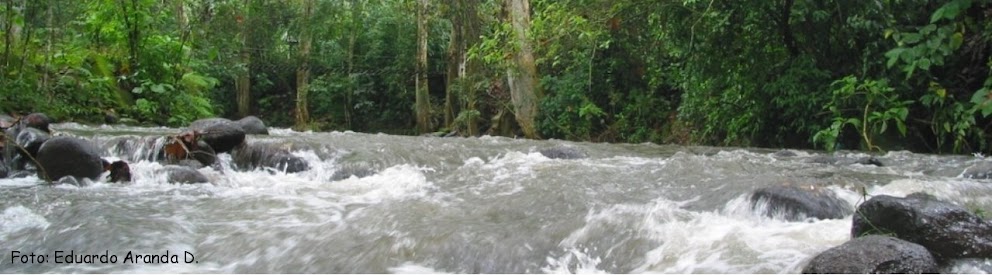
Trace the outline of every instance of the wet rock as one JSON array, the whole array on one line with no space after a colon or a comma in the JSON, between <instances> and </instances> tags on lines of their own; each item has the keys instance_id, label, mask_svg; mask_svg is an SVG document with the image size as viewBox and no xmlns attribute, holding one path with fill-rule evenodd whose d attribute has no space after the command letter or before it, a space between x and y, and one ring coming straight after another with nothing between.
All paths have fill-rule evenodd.
<instances>
[{"instance_id":1,"label":"wet rock","mask_svg":"<svg viewBox=\"0 0 992 275\"><path fill-rule=\"evenodd\" d=\"M37 156L38 151L43 143L44 143L50 139L50 135L42 130L33 128L25 128L16 136L16 143L23 151L19 149L19 154L33 157Z\"/></svg>"},{"instance_id":2,"label":"wet rock","mask_svg":"<svg viewBox=\"0 0 992 275\"><path fill-rule=\"evenodd\" d=\"M196 130L198 129L202 129L219 124L234 123L230 120L225 118L207 118L201 119L195 121L190 124L189 128Z\"/></svg>"},{"instance_id":3,"label":"wet rock","mask_svg":"<svg viewBox=\"0 0 992 275\"><path fill-rule=\"evenodd\" d=\"M814 163L826 164L837 165L849 165L856 164L867 165L884 166L884 164L877 158L873 156L857 158L858 159L851 158L831 156L817 156L809 160L809 162Z\"/></svg>"},{"instance_id":4,"label":"wet rock","mask_svg":"<svg viewBox=\"0 0 992 275\"><path fill-rule=\"evenodd\" d=\"M781 185L762 188L755 191L750 198L752 209L761 211L768 217L779 217L791 221L801 221L807 218L826 219L839 219L851 214L854 210L847 202L837 198L834 193L822 188L805 188L788 185Z\"/></svg>"},{"instance_id":5,"label":"wet rock","mask_svg":"<svg viewBox=\"0 0 992 275\"><path fill-rule=\"evenodd\" d=\"M893 274L916 273L935 273L939 271L935 258L922 246L893 237L876 235L871 235L848 241L841 245L827 250L814 257L801 272L808 274Z\"/></svg>"},{"instance_id":6,"label":"wet rock","mask_svg":"<svg viewBox=\"0 0 992 275\"><path fill-rule=\"evenodd\" d=\"M243 146L239 147L231 153L233 162L238 169L245 170L250 170L261 167L270 168L288 173L294 173L308 170L309 166L307 162L301 158L293 155L288 151L271 144L246 144Z\"/></svg>"},{"instance_id":7,"label":"wet rock","mask_svg":"<svg viewBox=\"0 0 992 275\"><path fill-rule=\"evenodd\" d=\"M903 198L881 195L873 197L858 208L853 219L852 236L860 236L870 234L895 234L898 238L925 246L938 259L966 258L977 257L988 258L992 257L992 225L964 208L946 201L939 200L927 194L915 193Z\"/></svg>"},{"instance_id":8,"label":"wet rock","mask_svg":"<svg viewBox=\"0 0 992 275\"><path fill-rule=\"evenodd\" d=\"M163 168L167 174L167 181L170 183L185 184L206 183L210 182L208 178L197 170L189 167L181 166L170 165Z\"/></svg>"},{"instance_id":9,"label":"wet rock","mask_svg":"<svg viewBox=\"0 0 992 275\"><path fill-rule=\"evenodd\" d=\"M12 127L17 121L16 119L11 116L4 114L0 114L0 128L6 129Z\"/></svg>"},{"instance_id":10,"label":"wet rock","mask_svg":"<svg viewBox=\"0 0 992 275\"><path fill-rule=\"evenodd\" d=\"M246 134L261 135L268 135L268 131L266 126L262 120L257 117L253 116L248 116L234 122L238 125L243 129Z\"/></svg>"},{"instance_id":11,"label":"wet rock","mask_svg":"<svg viewBox=\"0 0 992 275\"><path fill-rule=\"evenodd\" d=\"M962 174L962 177L966 178L977 179L988 179L992 178L992 162L982 162L974 165L970 167L966 168Z\"/></svg>"},{"instance_id":12,"label":"wet rock","mask_svg":"<svg viewBox=\"0 0 992 275\"><path fill-rule=\"evenodd\" d=\"M873 156L869 157L863 157L856 160L855 163L863 165L872 165L880 167L884 166L882 162L880 160Z\"/></svg>"},{"instance_id":13,"label":"wet rock","mask_svg":"<svg viewBox=\"0 0 992 275\"><path fill-rule=\"evenodd\" d=\"M362 178L373 175L377 172L373 169L368 167L357 165L345 165L333 173L329 181L337 181L347 179L353 176L358 178Z\"/></svg>"},{"instance_id":14,"label":"wet rock","mask_svg":"<svg viewBox=\"0 0 992 275\"><path fill-rule=\"evenodd\" d=\"M244 143L246 134L244 130L239 126L228 120L224 119L208 119L206 120L199 120L193 123L190 127L199 134L200 139L208 144L218 153L222 153L229 152L236 147Z\"/></svg>"},{"instance_id":15,"label":"wet rock","mask_svg":"<svg viewBox=\"0 0 992 275\"><path fill-rule=\"evenodd\" d=\"M105 169L110 171L108 178L109 182L129 182L132 180L132 176L131 171L129 166L126 162L122 161L117 161L105 165Z\"/></svg>"},{"instance_id":16,"label":"wet rock","mask_svg":"<svg viewBox=\"0 0 992 275\"><path fill-rule=\"evenodd\" d=\"M8 168L5 159L2 157L0 157L0 178L6 178L8 175Z\"/></svg>"},{"instance_id":17,"label":"wet rock","mask_svg":"<svg viewBox=\"0 0 992 275\"><path fill-rule=\"evenodd\" d=\"M32 113L28 115L21 118L21 121L24 126L41 130L47 133L51 133L49 126L52 121L48 116L42 113Z\"/></svg>"},{"instance_id":18,"label":"wet rock","mask_svg":"<svg viewBox=\"0 0 992 275\"><path fill-rule=\"evenodd\" d=\"M776 157L796 157L797 155L797 153L791 150L782 150L775 152L773 155Z\"/></svg>"},{"instance_id":19,"label":"wet rock","mask_svg":"<svg viewBox=\"0 0 992 275\"><path fill-rule=\"evenodd\" d=\"M586 154L577 148L564 146L555 146L557 147L548 148L540 150L539 152L546 157L553 159L578 159L587 158Z\"/></svg>"},{"instance_id":20,"label":"wet rock","mask_svg":"<svg viewBox=\"0 0 992 275\"><path fill-rule=\"evenodd\" d=\"M40 147L37 159L42 169L39 169L39 176L50 181L57 181L62 178L68 176L76 178L88 178L95 181L102 173L103 169L102 160L99 156L97 149L94 145L88 142L74 137L61 136L51 138Z\"/></svg>"},{"instance_id":21,"label":"wet rock","mask_svg":"<svg viewBox=\"0 0 992 275\"><path fill-rule=\"evenodd\" d=\"M204 166L208 166L212 165L217 162L217 158L216 153L212 147L203 140L199 140L195 149L190 152L192 158L196 160Z\"/></svg>"}]
</instances>

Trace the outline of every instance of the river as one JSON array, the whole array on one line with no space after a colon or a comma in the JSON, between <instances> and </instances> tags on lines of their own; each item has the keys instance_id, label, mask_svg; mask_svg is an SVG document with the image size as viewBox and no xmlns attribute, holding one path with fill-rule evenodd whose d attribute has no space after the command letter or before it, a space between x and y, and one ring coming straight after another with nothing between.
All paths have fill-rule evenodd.
<instances>
[{"instance_id":1,"label":"river","mask_svg":"<svg viewBox=\"0 0 992 275\"><path fill-rule=\"evenodd\" d=\"M962 178L962 170L987 160L982 156L938 155L892 152L877 157L886 165L826 164L815 161L827 155L850 160L868 156L858 152L829 153L789 150L787 155L773 149L699 147L647 144L616 144L526 140L501 137L443 138L345 132L315 133L270 128L271 136L248 136L247 143L276 143L309 162L311 170L293 174L261 169L239 173L230 169L230 155L220 154L223 169L200 168L211 184L169 185L159 163L144 161L130 162L135 180L130 184L91 182L86 185L45 185L36 177L0 180L0 273L118 273L713 273L798 273L811 256L849 240L851 219L786 221L753 212L746 195L757 188L782 184L822 186L854 206L866 197L856 191L863 185L868 196L884 194L901 196L922 191L984 213L992 213L992 181ZM119 140L174 134L180 129L112 126L92 127L69 123L52 125L56 132L89 140L100 147L104 158L134 160L138 157L118 154ZM987 273L992 265L988 259L951 265L944 272ZM580 159L553 159L539 153L547 148L570 148L588 156ZM345 168L372 171L372 175L331 180L334 173ZM134 255L166 255L179 263L135 262ZM64 263L68 254L89 256L94 263ZM45 263L22 263L29 253L48 256ZM99 255L115 256L116 262L100 263ZM56 264L56 253L64 257Z\"/></svg>"}]
</instances>

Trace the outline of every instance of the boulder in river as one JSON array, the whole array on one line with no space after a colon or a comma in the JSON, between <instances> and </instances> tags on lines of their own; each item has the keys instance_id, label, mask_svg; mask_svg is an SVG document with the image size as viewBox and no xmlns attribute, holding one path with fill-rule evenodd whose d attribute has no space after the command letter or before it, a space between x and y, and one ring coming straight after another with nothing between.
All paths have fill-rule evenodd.
<instances>
[{"instance_id":1,"label":"boulder in river","mask_svg":"<svg viewBox=\"0 0 992 275\"><path fill-rule=\"evenodd\" d=\"M32 113L21 118L21 122L24 127L28 127L38 129L43 131L47 133L51 133L49 126L52 121L48 116L43 113Z\"/></svg>"},{"instance_id":2,"label":"boulder in river","mask_svg":"<svg viewBox=\"0 0 992 275\"><path fill-rule=\"evenodd\" d=\"M216 153L222 153L229 152L236 147L244 143L246 134L240 126L229 120L228 119L211 119L199 120L191 124L190 128L198 133L199 139L209 144Z\"/></svg>"},{"instance_id":3,"label":"boulder in river","mask_svg":"<svg viewBox=\"0 0 992 275\"><path fill-rule=\"evenodd\" d=\"M281 148L273 144L246 144L239 147L231 153L233 162L238 169L245 170L250 170L261 167L270 168L288 173L294 173L309 170L309 164L303 159L292 154L287 150Z\"/></svg>"},{"instance_id":4,"label":"boulder in river","mask_svg":"<svg viewBox=\"0 0 992 275\"><path fill-rule=\"evenodd\" d=\"M268 130L266 126L262 120L257 117L253 116L248 116L233 122L238 125L243 129L246 134L255 135L268 135Z\"/></svg>"},{"instance_id":5,"label":"boulder in river","mask_svg":"<svg viewBox=\"0 0 992 275\"><path fill-rule=\"evenodd\" d=\"M544 156L553 159L578 159L587 158L586 154L579 149L574 147L564 146L555 146L557 147L546 148L538 151Z\"/></svg>"},{"instance_id":6,"label":"boulder in river","mask_svg":"<svg viewBox=\"0 0 992 275\"><path fill-rule=\"evenodd\" d=\"M919 244L925 247L936 257L941 260L960 258L992 258L992 224L962 207L923 193L914 193L904 198L882 195L875 196L858 207L853 219L852 235L856 237L871 234L893 234L901 239Z\"/></svg>"},{"instance_id":7,"label":"boulder in river","mask_svg":"<svg viewBox=\"0 0 992 275\"><path fill-rule=\"evenodd\" d=\"M939 272L936 260L926 248L917 244L889 236L870 235L850 240L841 245L822 252L813 258L801 272L808 274L878 274L935 273Z\"/></svg>"},{"instance_id":8,"label":"boulder in river","mask_svg":"<svg viewBox=\"0 0 992 275\"><path fill-rule=\"evenodd\" d=\"M52 138L42 144L38 152L37 160L41 167L38 172L40 178L46 179L50 181L57 181L63 177L70 176L78 179L85 178L96 180L103 172L103 162L99 155L97 148L89 142L73 137L61 136Z\"/></svg>"},{"instance_id":9,"label":"boulder in river","mask_svg":"<svg viewBox=\"0 0 992 275\"><path fill-rule=\"evenodd\" d=\"M803 187L788 185L780 185L761 188L753 192L750 198L752 209L762 211L764 215L772 217L780 217L790 221L799 221L807 218L826 219L839 219L851 214L854 210L847 202L840 199L832 192L823 188L813 187Z\"/></svg>"},{"instance_id":10,"label":"boulder in river","mask_svg":"<svg viewBox=\"0 0 992 275\"><path fill-rule=\"evenodd\" d=\"M170 183L185 184L206 183L210 182L208 178L197 170L189 167L172 165L168 165L163 168L167 175L167 181Z\"/></svg>"}]
</instances>

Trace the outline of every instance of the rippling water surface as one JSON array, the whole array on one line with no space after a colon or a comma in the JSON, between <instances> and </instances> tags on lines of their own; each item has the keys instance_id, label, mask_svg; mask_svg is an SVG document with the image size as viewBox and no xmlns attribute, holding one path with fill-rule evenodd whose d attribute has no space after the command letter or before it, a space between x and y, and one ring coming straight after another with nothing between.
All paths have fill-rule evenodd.
<instances>
[{"instance_id":1,"label":"rippling water surface","mask_svg":"<svg viewBox=\"0 0 992 275\"><path fill-rule=\"evenodd\" d=\"M796 155L776 154L779 150L672 146L649 144L602 144L524 140L499 137L463 138L410 137L346 132L308 133L273 128L270 136L248 136L248 143L273 143L310 162L310 171L292 174L262 169L244 172L230 170L230 155L220 154L224 169L200 169L213 183L196 185L169 185L159 163L144 161L131 162L135 183L125 185L91 181L87 186L43 185L37 177L0 180L0 272L90 272L390 273L797 273L811 256L849 240L850 219L789 222L752 213L745 196L759 187L786 184L823 186L854 206L863 198L855 190L864 185L869 195L904 195L921 190L974 209L992 213L992 181L961 178L962 170L989 159L967 156L937 156L894 151L878 157L886 166L816 163L825 153L792 151ZM178 128L87 127L63 123L52 127L58 132L90 140L101 148L104 158L134 160L142 157L115 154L121 141L178 133ZM73 264L31 264L11 263L13 252L54 255L56 251L117 256L117 263ZM167 252L178 257L179 264L123 263L128 253L161 255ZM550 148L572 148L588 156L581 159L551 159L538 152ZM334 173L345 168L374 171L374 175L333 180ZM945 272L983 272L989 261L954 266ZM868 156L859 152L826 155L849 159ZM182 263L188 251L195 262Z\"/></svg>"}]
</instances>

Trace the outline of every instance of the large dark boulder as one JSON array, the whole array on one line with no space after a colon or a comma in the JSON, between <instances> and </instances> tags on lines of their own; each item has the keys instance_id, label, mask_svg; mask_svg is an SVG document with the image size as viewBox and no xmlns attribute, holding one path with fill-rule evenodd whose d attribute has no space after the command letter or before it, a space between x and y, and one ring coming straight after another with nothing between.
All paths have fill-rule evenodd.
<instances>
[{"instance_id":1,"label":"large dark boulder","mask_svg":"<svg viewBox=\"0 0 992 275\"><path fill-rule=\"evenodd\" d=\"M765 216L782 218L791 221L800 221L808 218L825 219L839 219L851 214L854 210L847 202L840 199L832 192L823 188L813 187L803 187L788 185L782 185L762 188L754 191L750 197L750 202L753 210L762 212Z\"/></svg>"},{"instance_id":2,"label":"large dark boulder","mask_svg":"<svg viewBox=\"0 0 992 275\"><path fill-rule=\"evenodd\" d=\"M890 274L919 273L938 273L938 265L934 257L922 246L893 237L876 235L871 235L850 240L841 245L827 250L814 257L801 272L808 274Z\"/></svg>"},{"instance_id":3,"label":"large dark boulder","mask_svg":"<svg viewBox=\"0 0 992 275\"><path fill-rule=\"evenodd\" d=\"M555 159L578 159L587 158L586 154L579 149L574 147L562 146L558 146L554 147L538 150L541 154L548 158Z\"/></svg>"},{"instance_id":4,"label":"large dark boulder","mask_svg":"<svg viewBox=\"0 0 992 275\"><path fill-rule=\"evenodd\" d=\"M915 193L903 198L884 195L875 196L858 207L853 219L852 236L860 236L870 234L892 234L901 239L922 245L932 252L934 256L941 260L956 258L970 258L975 257L988 258L992 257L992 225L963 207L920 193Z\"/></svg>"},{"instance_id":5,"label":"large dark boulder","mask_svg":"<svg viewBox=\"0 0 992 275\"><path fill-rule=\"evenodd\" d=\"M305 160L292 154L288 151L272 144L248 144L239 147L231 153L234 165L237 169L244 170L250 170L262 167L269 168L288 173L294 173L309 170L309 165Z\"/></svg>"},{"instance_id":6,"label":"large dark boulder","mask_svg":"<svg viewBox=\"0 0 992 275\"><path fill-rule=\"evenodd\" d=\"M168 165L163 168L167 175L167 181L170 183L185 184L206 183L210 182L208 178L197 170L189 167L182 166Z\"/></svg>"},{"instance_id":7,"label":"large dark boulder","mask_svg":"<svg viewBox=\"0 0 992 275\"><path fill-rule=\"evenodd\" d=\"M234 122L236 124L240 126L244 130L246 134L261 135L268 135L268 130L266 126L262 120L257 117L253 116L248 116Z\"/></svg>"},{"instance_id":8,"label":"large dark boulder","mask_svg":"<svg viewBox=\"0 0 992 275\"><path fill-rule=\"evenodd\" d=\"M100 176L103 171L102 161L99 155L97 148L91 143L74 137L61 136L50 139L42 145L38 152L37 159L41 167L38 172L39 177L51 181L57 181L66 176L70 176L78 179L85 178L95 180Z\"/></svg>"},{"instance_id":9,"label":"large dark boulder","mask_svg":"<svg viewBox=\"0 0 992 275\"><path fill-rule=\"evenodd\" d=\"M204 120L199 120L193 123L190 128L198 133L200 139L208 144L218 153L222 153L229 152L236 147L244 143L246 134L244 130L236 124L228 120L222 119L206 119Z\"/></svg>"}]
</instances>

